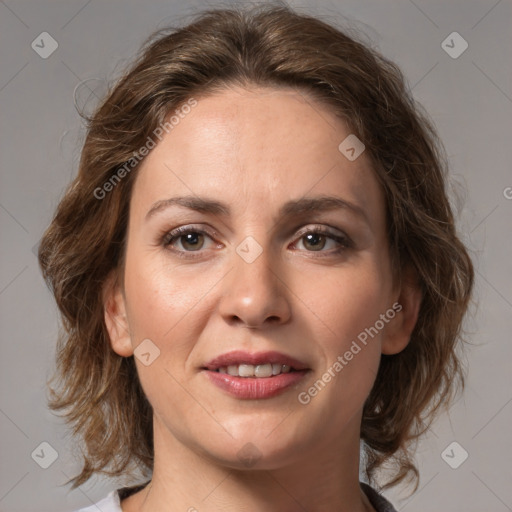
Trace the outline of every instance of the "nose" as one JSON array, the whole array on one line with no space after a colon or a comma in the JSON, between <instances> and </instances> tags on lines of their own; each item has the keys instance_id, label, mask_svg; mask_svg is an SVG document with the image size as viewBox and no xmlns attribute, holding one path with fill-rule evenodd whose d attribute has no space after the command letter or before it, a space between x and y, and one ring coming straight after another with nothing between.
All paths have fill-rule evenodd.
<instances>
[{"instance_id":1,"label":"nose","mask_svg":"<svg viewBox=\"0 0 512 512\"><path fill-rule=\"evenodd\" d=\"M222 295L219 306L220 313L227 323L233 325L238 324L247 328L265 328L268 324L273 326L286 323L290 318L291 311L290 304L290 291L281 272L282 266L278 258L272 256L268 249L263 249L262 253L252 262L246 261L234 250L231 262L234 268L230 271L223 281Z\"/></svg>"}]
</instances>

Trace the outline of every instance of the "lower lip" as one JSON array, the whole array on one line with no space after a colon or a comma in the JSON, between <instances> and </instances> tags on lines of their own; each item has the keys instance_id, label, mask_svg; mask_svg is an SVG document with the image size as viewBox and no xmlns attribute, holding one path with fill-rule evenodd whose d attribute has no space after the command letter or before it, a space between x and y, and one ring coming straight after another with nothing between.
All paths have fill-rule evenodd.
<instances>
[{"instance_id":1,"label":"lower lip","mask_svg":"<svg viewBox=\"0 0 512 512\"><path fill-rule=\"evenodd\" d=\"M207 370L203 370L212 383L221 389L233 396L240 399L261 399L270 398L283 392L302 380L307 372L307 370L295 371L287 373L283 373L276 376L265 378L238 377L223 373Z\"/></svg>"}]
</instances>

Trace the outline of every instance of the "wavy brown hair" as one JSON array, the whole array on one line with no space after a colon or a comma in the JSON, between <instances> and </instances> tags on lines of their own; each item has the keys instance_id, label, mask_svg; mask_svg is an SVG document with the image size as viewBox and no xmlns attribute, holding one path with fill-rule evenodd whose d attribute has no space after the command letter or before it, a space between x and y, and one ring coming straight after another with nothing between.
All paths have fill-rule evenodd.
<instances>
[{"instance_id":1,"label":"wavy brown hair","mask_svg":"<svg viewBox=\"0 0 512 512\"><path fill-rule=\"evenodd\" d=\"M324 21L283 6L269 5L248 8L218 9L200 13L188 26L161 30L146 42L137 60L119 80L89 120L77 177L69 186L38 248L41 269L61 312L63 327L57 348L57 371L49 383L51 409L62 412L79 438L84 461L82 472L71 480L75 489L97 472L119 477L135 467L150 474L153 462L152 411L139 382L133 357L121 357L112 350L104 321L103 286L111 272L122 272L129 205L137 164L105 192L98 193L133 156L176 109L192 97L199 97L236 85L292 88L331 108L364 143L386 198L389 246L396 278L400 279L406 266L414 269L424 293L418 319L407 348L395 355L382 356L376 382L364 406L361 433L365 449L365 468L369 483L376 483L377 469L391 465L393 471L383 488L394 485L408 477L419 483L411 447L464 380L458 353L462 321L470 300L474 274L471 259L456 233L453 214L446 191L447 161L431 122L413 98L399 69L375 50Z\"/></svg>"}]
</instances>

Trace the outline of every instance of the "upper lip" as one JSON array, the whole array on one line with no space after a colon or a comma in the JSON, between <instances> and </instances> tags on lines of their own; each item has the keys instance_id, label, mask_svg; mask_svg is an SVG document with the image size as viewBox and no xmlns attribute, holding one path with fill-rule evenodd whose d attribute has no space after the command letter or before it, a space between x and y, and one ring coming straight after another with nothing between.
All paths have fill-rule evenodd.
<instances>
[{"instance_id":1,"label":"upper lip","mask_svg":"<svg viewBox=\"0 0 512 512\"><path fill-rule=\"evenodd\" d=\"M288 365L295 370L303 370L308 369L307 365L301 361L293 357L276 351L269 351L253 353L240 350L235 350L215 357L203 367L209 370L216 370L222 367L226 367L232 365L248 364L253 365L258 365L267 363Z\"/></svg>"}]
</instances>

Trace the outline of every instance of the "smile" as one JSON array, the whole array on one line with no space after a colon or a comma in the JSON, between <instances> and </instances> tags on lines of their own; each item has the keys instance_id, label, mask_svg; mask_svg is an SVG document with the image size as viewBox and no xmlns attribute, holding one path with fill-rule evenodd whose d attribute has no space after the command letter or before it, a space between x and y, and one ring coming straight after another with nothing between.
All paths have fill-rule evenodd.
<instances>
[{"instance_id":1,"label":"smile","mask_svg":"<svg viewBox=\"0 0 512 512\"><path fill-rule=\"evenodd\" d=\"M257 365L247 364L233 365L220 367L217 372L229 375L248 378L248 377L265 378L279 375L283 373L288 373L293 370L289 365L277 363L273 364L269 363Z\"/></svg>"},{"instance_id":2,"label":"smile","mask_svg":"<svg viewBox=\"0 0 512 512\"><path fill-rule=\"evenodd\" d=\"M242 399L262 399L274 397L292 388L301 381L310 370L306 365L297 359L277 352L268 352L253 354L240 351L235 351L220 356L212 360L202 369L209 382L235 398Z\"/></svg>"}]
</instances>

